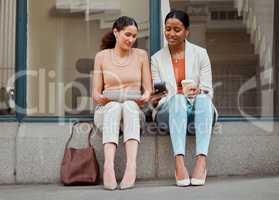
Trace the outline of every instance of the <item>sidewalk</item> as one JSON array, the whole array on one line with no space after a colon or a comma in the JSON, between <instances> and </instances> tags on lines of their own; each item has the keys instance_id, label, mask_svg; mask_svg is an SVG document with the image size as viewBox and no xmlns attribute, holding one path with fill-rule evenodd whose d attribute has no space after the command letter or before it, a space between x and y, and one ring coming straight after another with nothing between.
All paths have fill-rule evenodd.
<instances>
[{"instance_id":1,"label":"sidewalk","mask_svg":"<svg viewBox=\"0 0 279 200\"><path fill-rule=\"evenodd\" d=\"M193 187L179 188L174 186L174 180L138 181L136 187L133 189L122 191L118 190L114 191L109 191L103 190L102 186L88 187L64 187L60 185L6 185L0 186L0 200L104 200L143 200L148 199L153 200L157 199L162 200L177 199L181 200L188 199L199 200L203 199L222 200L232 199L243 200L279 200L279 176L275 177L212 177L208 178L206 186L200 187Z\"/></svg>"}]
</instances>

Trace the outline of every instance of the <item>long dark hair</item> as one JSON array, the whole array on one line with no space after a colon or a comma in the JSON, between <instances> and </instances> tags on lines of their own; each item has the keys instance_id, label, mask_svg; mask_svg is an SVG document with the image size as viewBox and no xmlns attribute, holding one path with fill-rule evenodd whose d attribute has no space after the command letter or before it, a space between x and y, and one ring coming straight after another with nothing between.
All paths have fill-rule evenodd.
<instances>
[{"instance_id":1,"label":"long dark hair","mask_svg":"<svg viewBox=\"0 0 279 200\"><path fill-rule=\"evenodd\" d=\"M171 11L167 14L167 15L165 19L165 23L166 25L167 20L171 18L174 18L180 20L183 24L186 30L190 25L190 22L189 17L187 13L181 10L173 10Z\"/></svg>"},{"instance_id":2,"label":"long dark hair","mask_svg":"<svg viewBox=\"0 0 279 200\"><path fill-rule=\"evenodd\" d=\"M116 43L116 39L113 33L113 29L117 29L115 30L119 31L123 30L126 27L131 25L136 27L138 30L138 26L136 22L133 18L126 16L121 16L113 23L112 30L104 35L102 39L100 47L102 50L105 49L109 49L114 48Z\"/></svg>"}]
</instances>

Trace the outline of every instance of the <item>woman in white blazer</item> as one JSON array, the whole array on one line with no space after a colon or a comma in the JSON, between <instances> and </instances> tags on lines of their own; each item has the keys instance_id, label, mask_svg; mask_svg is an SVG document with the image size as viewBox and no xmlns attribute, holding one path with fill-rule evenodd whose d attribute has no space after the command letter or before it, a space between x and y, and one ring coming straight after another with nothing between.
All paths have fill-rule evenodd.
<instances>
[{"instance_id":1,"label":"woman in white blazer","mask_svg":"<svg viewBox=\"0 0 279 200\"><path fill-rule=\"evenodd\" d=\"M159 100L154 117L159 128L167 126L169 131L175 158L175 176L177 186L200 185L204 185L206 177L206 162L214 118L214 112L217 117L217 113L212 102L213 94L211 64L206 49L202 48L187 41L189 33L189 16L183 11L177 10L173 10L165 17L165 29L164 33L169 45L160 50L152 56L151 61L152 78L154 84L165 82L167 93L159 97ZM191 131L191 122L194 125L196 138L196 160L191 179L184 163L185 150L186 144L186 133ZM188 80L192 83L182 88L181 80Z\"/></svg>"}]
</instances>

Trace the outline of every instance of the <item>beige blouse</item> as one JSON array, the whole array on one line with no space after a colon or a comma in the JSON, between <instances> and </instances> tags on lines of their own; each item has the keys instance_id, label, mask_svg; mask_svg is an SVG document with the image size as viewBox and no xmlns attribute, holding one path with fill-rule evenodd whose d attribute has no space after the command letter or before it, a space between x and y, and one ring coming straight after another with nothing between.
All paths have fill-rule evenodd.
<instances>
[{"instance_id":1,"label":"beige blouse","mask_svg":"<svg viewBox=\"0 0 279 200\"><path fill-rule=\"evenodd\" d=\"M105 91L112 90L131 91L129 90L136 91L140 91L142 83L142 68L144 59L146 59L147 53L143 50L135 48L132 48L130 54L125 62L121 63L118 63L114 53L113 54L113 49L107 49L102 51L97 54L100 56L101 64L100 69L103 77L104 89Z\"/></svg>"}]
</instances>

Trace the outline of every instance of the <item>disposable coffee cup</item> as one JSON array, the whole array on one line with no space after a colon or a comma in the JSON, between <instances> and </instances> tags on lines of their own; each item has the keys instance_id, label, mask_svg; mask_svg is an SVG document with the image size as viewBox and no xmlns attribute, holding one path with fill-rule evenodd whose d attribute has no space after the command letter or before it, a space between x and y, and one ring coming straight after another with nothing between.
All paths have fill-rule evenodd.
<instances>
[{"instance_id":1,"label":"disposable coffee cup","mask_svg":"<svg viewBox=\"0 0 279 200\"><path fill-rule=\"evenodd\" d=\"M195 81L190 79L185 79L187 80L183 80L182 79L181 84L183 88L184 95L188 97L188 96L190 92L190 88L195 87L196 87Z\"/></svg>"}]
</instances>

